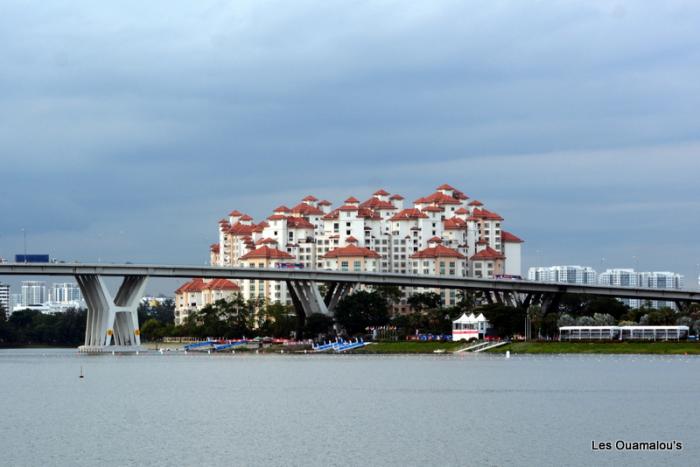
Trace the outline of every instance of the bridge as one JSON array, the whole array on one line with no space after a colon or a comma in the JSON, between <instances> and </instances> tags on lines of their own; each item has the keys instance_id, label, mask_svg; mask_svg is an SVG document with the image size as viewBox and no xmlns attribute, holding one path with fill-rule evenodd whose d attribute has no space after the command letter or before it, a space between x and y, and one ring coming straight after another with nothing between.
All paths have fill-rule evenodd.
<instances>
[{"instance_id":1,"label":"bridge","mask_svg":"<svg viewBox=\"0 0 700 467\"><path fill-rule=\"evenodd\" d=\"M522 280L504 280L461 277L342 271L269 269L233 267L204 267L180 265L95 264L69 263L2 263L0 267L0 275L59 276L74 276L80 288L88 308L85 342L79 350L89 352L137 350L141 345L137 309L149 277L174 278L216 278L282 281L286 283L294 306L301 317L311 313L331 314L339 301L356 285L395 286L414 288L434 288L481 292L488 303L502 303L527 309L531 304L540 303L546 312L557 307L563 295L568 294L676 302L679 309L693 302L700 302L700 291L657 289L534 282ZM123 277L122 282L114 298L105 283L104 277ZM327 283L327 292L322 296L318 283Z\"/></svg>"}]
</instances>

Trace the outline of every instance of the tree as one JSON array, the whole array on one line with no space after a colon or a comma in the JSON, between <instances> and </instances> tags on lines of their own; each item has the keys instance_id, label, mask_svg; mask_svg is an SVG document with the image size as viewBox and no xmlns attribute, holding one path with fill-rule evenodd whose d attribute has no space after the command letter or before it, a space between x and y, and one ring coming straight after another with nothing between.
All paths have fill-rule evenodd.
<instances>
[{"instance_id":1,"label":"tree","mask_svg":"<svg viewBox=\"0 0 700 467\"><path fill-rule=\"evenodd\" d=\"M297 317L292 307L278 303L266 305L260 310L262 322L258 330L261 335L283 338L289 338L293 331L295 331Z\"/></svg>"},{"instance_id":2,"label":"tree","mask_svg":"<svg viewBox=\"0 0 700 467\"><path fill-rule=\"evenodd\" d=\"M559 318L557 323L559 327L569 326L573 326L576 324L576 320L573 317L566 313L562 313L559 317Z\"/></svg>"},{"instance_id":3,"label":"tree","mask_svg":"<svg viewBox=\"0 0 700 467\"><path fill-rule=\"evenodd\" d=\"M408 298L407 302L411 307L414 310L418 312L422 312L426 310L433 310L441 307L442 303L440 295L434 292L426 292L424 293L418 293L414 294Z\"/></svg>"},{"instance_id":4,"label":"tree","mask_svg":"<svg viewBox=\"0 0 700 467\"><path fill-rule=\"evenodd\" d=\"M616 321L614 317L610 314L604 313L594 313L592 318L595 326L610 326L615 325Z\"/></svg>"},{"instance_id":5,"label":"tree","mask_svg":"<svg viewBox=\"0 0 700 467\"><path fill-rule=\"evenodd\" d=\"M154 318L150 318L141 325L140 330L142 338L146 341L153 341L162 337L162 331L164 326L161 322Z\"/></svg>"},{"instance_id":6,"label":"tree","mask_svg":"<svg viewBox=\"0 0 700 467\"><path fill-rule=\"evenodd\" d=\"M400 287L396 286L385 285L383 286L372 286L372 290L376 292L383 298L386 300L389 306L399 303L403 295Z\"/></svg>"},{"instance_id":7,"label":"tree","mask_svg":"<svg viewBox=\"0 0 700 467\"><path fill-rule=\"evenodd\" d=\"M326 335L332 332L333 324L333 319L329 316L319 313L314 313L307 316L305 324L305 335L316 338L320 335Z\"/></svg>"},{"instance_id":8,"label":"tree","mask_svg":"<svg viewBox=\"0 0 700 467\"><path fill-rule=\"evenodd\" d=\"M343 298L338 304L335 311L335 318L339 325L343 327L349 335L353 335L361 333L369 326L383 326L389 322L388 309L388 302L379 292L375 291L369 292L361 290L354 293Z\"/></svg>"},{"instance_id":9,"label":"tree","mask_svg":"<svg viewBox=\"0 0 700 467\"><path fill-rule=\"evenodd\" d=\"M491 325L496 335L500 337L509 337L518 334L522 334L524 330L525 316L525 312L523 309L495 303L482 306L478 309L487 319Z\"/></svg>"}]
</instances>

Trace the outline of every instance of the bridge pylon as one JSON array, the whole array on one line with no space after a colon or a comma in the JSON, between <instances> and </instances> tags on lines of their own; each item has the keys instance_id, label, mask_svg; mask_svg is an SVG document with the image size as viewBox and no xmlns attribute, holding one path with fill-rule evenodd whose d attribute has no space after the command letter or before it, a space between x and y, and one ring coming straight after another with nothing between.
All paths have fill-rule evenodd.
<instances>
[{"instance_id":1,"label":"bridge pylon","mask_svg":"<svg viewBox=\"0 0 700 467\"><path fill-rule=\"evenodd\" d=\"M113 298L102 276L95 274L76 275L76 279L88 307L86 328L84 345L79 347L80 352L132 352L141 350L140 332L137 312L139 301L143 297L148 276L125 276L116 296Z\"/></svg>"},{"instance_id":2,"label":"bridge pylon","mask_svg":"<svg viewBox=\"0 0 700 467\"><path fill-rule=\"evenodd\" d=\"M292 300L297 316L297 336L301 336L303 332L303 328L306 317L311 314L320 313L331 317L337 305L351 290L354 284L350 283L341 283L333 282L328 284L328 288L325 296L322 296L317 283L313 281L293 280L286 281L288 291Z\"/></svg>"}]
</instances>

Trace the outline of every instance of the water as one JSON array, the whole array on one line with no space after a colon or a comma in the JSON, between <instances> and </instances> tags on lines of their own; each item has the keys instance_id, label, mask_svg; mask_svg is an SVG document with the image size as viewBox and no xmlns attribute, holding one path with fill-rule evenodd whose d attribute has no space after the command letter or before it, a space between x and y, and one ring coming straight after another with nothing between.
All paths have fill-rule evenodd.
<instances>
[{"instance_id":1,"label":"water","mask_svg":"<svg viewBox=\"0 0 700 467\"><path fill-rule=\"evenodd\" d=\"M456 356L340 356L143 354L138 356L84 356L69 350L0 350L0 465L35 466L306 465L697 465L700 454L700 417L696 409L700 394L700 358L679 356L511 356L466 355ZM682 441L684 450L668 452L593 452L590 441L618 441ZM81 364L86 378L79 379Z\"/></svg>"}]
</instances>

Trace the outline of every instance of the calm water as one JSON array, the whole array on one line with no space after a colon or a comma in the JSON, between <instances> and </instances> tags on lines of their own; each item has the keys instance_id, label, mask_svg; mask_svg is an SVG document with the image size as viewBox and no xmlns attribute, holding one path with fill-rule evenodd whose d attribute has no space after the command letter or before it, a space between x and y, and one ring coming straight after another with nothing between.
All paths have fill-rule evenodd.
<instances>
[{"instance_id":1,"label":"calm water","mask_svg":"<svg viewBox=\"0 0 700 467\"><path fill-rule=\"evenodd\" d=\"M508 360L500 356L301 356L144 354L137 356L84 356L68 350L0 350L0 464L9 466L240 465L620 465L698 465L700 461L700 357L595 356L515 356ZM682 452L591 452L591 441L618 441L680 440L684 444ZM78 379L81 364L87 377Z\"/></svg>"}]
</instances>

